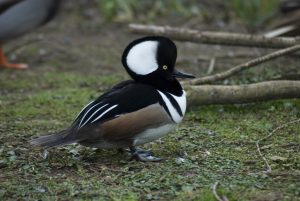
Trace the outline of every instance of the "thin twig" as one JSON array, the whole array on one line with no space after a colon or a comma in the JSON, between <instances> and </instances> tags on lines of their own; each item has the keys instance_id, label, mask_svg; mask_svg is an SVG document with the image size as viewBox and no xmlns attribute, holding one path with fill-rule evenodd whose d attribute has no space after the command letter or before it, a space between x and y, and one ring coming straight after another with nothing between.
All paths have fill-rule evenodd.
<instances>
[{"instance_id":1,"label":"thin twig","mask_svg":"<svg viewBox=\"0 0 300 201\"><path fill-rule=\"evenodd\" d=\"M217 193L217 187L219 183L217 180L213 185L212 188L213 194L218 201L229 201L227 197L225 196L220 197Z\"/></svg>"},{"instance_id":2,"label":"thin twig","mask_svg":"<svg viewBox=\"0 0 300 201\"><path fill-rule=\"evenodd\" d=\"M242 128L240 127L239 127L236 129L227 136L233 136L233 134L234 134L240 130Z\"/></svg>"},{"instance_id":3,"label":"thin twig","mask_svg":"<svg viewBox=\"0 0 300 201\"><path fill-rule=\"evenodd\" d=\"M212 190L215 197L218 201L224 201L218 196L220 195L218 195L216 190L219 183L218 181L214 183L212 187Z\"/></svg>"},{"instance_id":4,"label":"thin twig","mask_svg":"<svg viewBox=\"0 0 300 201\"><path fill-rule=\"evenodd\" d=\"M291 124L295 123L300 122L300 119L296 119L298 120L294 120L284 124L283 125L278 127L271 132L266 136L258 140L256 143L257 150L260 156L264 162L267 167L267 170L264 172L268 173L272 172L272 169L267 160L263 155L261 151L260 145L259 145L261 142L266 140L273 136L275 132Z\"/></svg>"},{"instance_id":5,"label":"thin twig","mask_svg":"<svg viewBox=\"0 0 300 201\"><path fill-rule=\"evenodd\" d=\"M214 56L213 58L210 59L210 62L209 67L207 71L208 76L209 75L212 74L212 73L214 69L216 60Z\"/></svg>"},{"instance_id":6,"label":"thin twig","mask_svg":"<svg viewBox=\"0 0 300 201\"><path fill-rule=\"evenodd\" d=\"M257 54L245 53L231 53L231 54L215 55L213 55L213 58L220 60L224 60L228 59L239 58L243 59L246 58L253 57L257 56ZM211 55L207 55L201 54L197 57L197 61L211 61L212 56Z\"/></svg>"},{"instance_id":7,"label":"thin twig","mask_svg":"<svg viewBox=\"0 0 300 201\"><path fill-rule=\"evenodd\" d=\"M270 48L282 48L291 46L299 44L299 38L288 37L284 37L268 38L262 35L256 35L236 33L216 32L202 31L183 28L179 28L167 26L144 25L138 24L130 24L129 28L131 32L139 34L154 35L159 35L169 37L175 40L184 41L189 41L198 43L215 44L229 45L242 46L259 47Z\"/></svg>"},{"instance_id":8,"label":"thin twig","mask_svg":"<svg viewBox=\"0 0 300 201\"><path fill-rule=\"evenodd\" d=\"M263 155L261 152L260 145L259 147L259 143L257 140L256 144L257 150L260 156L264 162L267 167L267 170L264 172L268 173L272 172L272 169L267 160Z\"/></svg>"},{"instance_id":9,"label":"thin twig","mask_svg":"<svg viewBox=\"0 0 300 201\"><path fill-rule=\"evenodd\" d=\"M290 47L276 51L271 53L254 59L242 64L236 66L226 71L209 76L207 76L191 80L187 83L194 85L197 85L207 83L223 80L229 77L249 68L273 59L289 54L290 54L299 50L300 50L300 45L297 45Z\"/></svg>"}]
</instances>

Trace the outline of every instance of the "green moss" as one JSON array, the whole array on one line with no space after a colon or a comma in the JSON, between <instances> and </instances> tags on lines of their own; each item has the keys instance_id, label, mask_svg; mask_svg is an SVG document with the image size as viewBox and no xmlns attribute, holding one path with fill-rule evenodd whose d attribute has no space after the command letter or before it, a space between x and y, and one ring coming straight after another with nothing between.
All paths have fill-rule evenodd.
<instances>
[{"instance_id":1,"label":"green moss","mask_svg":"<svg viewBox=\"0 0 300 201\"><path fill-rule=\"evenodd\" d=\"M231 0L229 1L228 2L229 10L231 11L245 23L252 26L271 16L274 12L278 10L278 8L279 0L267 0L269 1L261 0L253 0L247 1L235 0Z\"/></svg>"},{"instance_id":2,"label":"green moss","mask_svg":"<svg viewBox=\"0 0 300 201\"><path fill-rule=\"evenodd\" d=\"M103 92L95 92L97 86L110 85L115 82L117 78L91 76L83 78L76 74L69 72L65 74L46 73L33 83L26 78L19 77L22 87L9 80L5 82L6 86L11 89L6 97L1 97L1 132L0 161L1 173L0 196L4 199L13 199L25 198L47 200L59 199L98 200L139 200L150 199L203 200L215 200L211 187L216 181L220 182L218 193L225 196L230 200L246 200L263 196L282 196L283 200L299 196L299 183L293 175L299 168L299 124L293 124L280 130L271 138L260 146L272 145L262 150L274 171L279 175L285 173L288 177L273 176L262 173L267 168L256 151L255 142L283 123L299 118L299 101L295 100L270 102L257 104L224 106L206 106L194 108L190 108L183 123L173 133L159 141L145 145L144 148L153 150L155 154L164 158L164 162L156 163L142 163L129 160L129 156L110 150L103 150L95 151L89 148L71 145L61 148L56 148L49 150L48 159L41 158L42 151L38 149L32 149L26 141L33 136L48 132L54 132L68 126L82 106ZM272 161L272 155L288 158L284 161ZM265 189L273 189L264 194Z\"/></svg>"}]
</instances>

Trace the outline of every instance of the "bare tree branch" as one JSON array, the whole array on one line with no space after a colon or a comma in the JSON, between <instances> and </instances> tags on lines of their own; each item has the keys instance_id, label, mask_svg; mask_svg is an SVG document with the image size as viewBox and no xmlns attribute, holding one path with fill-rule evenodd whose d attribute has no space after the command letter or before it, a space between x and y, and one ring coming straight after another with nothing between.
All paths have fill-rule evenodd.
<instances>
[{"instance_id":1,"label":"bare tree branch","mask_svg":"<svg viewBox=\"0 0 300 201\"><path fill-rule=\"evenodd\" d=\"M275 132L291 124L297 123L300 122L300 119L296 119L298 120L294 120L284 124L282 126L278 127L271 132L266 136L258 140L256 143L257 150L260 156L263 160L265 164L267 167L266 173L268 173L272 172L271 166L269 164L267 160L263 155L261 151L260 145L259 145L261 142L266 140L273 136Z\"/></svg>"},{"instance_id":2,"label":"bare tree branch","mask_svg":"<svg viewBox=\"0 0 300 201\"><path fill-rule=\"evenodd\" d=\"M299 44L300 39L291 37L284 37L268 38L262 35L256 35L235 33L217 32L201 31L183 28L178 28L167 26L144 25L138 24L130 24L129 27L130 31L137 34L158 35L169 37L175 40L183 41L187 41L199 43L214 44L230 45L239 46L262 47L267 48L282 48L291 46Z\"/></svg>"},{"instance_id":3,"label":"bare tree branch","mask_svg":"<svg viewBox=\"0 0 300 201\"><path fill-rule=\"evenodd\" d=\"M189 84L197 85L198 84L210 83L215 81L222 80L223 80L231 76L249 68L265 62L297 51L300 50L300 45L297 45L280 50L271 53L254 59L242 64L236 66L224 72L218 73L213 75L195 79L189 81Z\"/></svg>"},{"instance_id":4,"label":"bare tree branch","mask_svg":"<svg viewBox=\"0 0 300 201\"><path fill-rule=\"evenodd\" d=\"M267 81L258 83L245 85L234 85L230 86L218 85L199 85L201 86L185 85L184 87L187 93L189 105L195 105L218 104L230 104L247 103L272 100L283 99L300 98L300 81Z\"/></svg>"}]
</instances>

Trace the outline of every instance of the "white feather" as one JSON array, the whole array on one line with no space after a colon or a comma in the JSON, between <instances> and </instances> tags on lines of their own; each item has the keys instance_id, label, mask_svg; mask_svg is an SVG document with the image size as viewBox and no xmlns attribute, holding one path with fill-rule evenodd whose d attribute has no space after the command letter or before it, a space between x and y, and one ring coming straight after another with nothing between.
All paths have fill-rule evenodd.
<instances>
[{"instance_id":1,"label":"white feather","mask_svg":"<svg viewBox=\"0 0 300 201\"><path fill-rule=\"evenodd\" d=\"M106 104L104 105L99 108L91 115L90 116L85 122L84 121L80 127L82 127L87 123L88 123L91 118L100 110L109 104Z\"/></svg>"},{"instance_id":2,"label":"white feather","mask_svg":"<svg viewBox=\"0 0 300 201\"><path fill-rule=\"evenodd\" d=\"M183 115L185 114L186 110L186 94L184 90L183 89L183 94L180 96L176 96L170 93L168 94L172 95L172 97L176 100L180 107Z\"/></svg>"},{"instance_id":3,"label":"white feather","mask_svg":"<svg viewBox=\"0 0 300 201\"><path fill-rule=\"evenodd\" d=\"M108 112L118 106L119 105L114 105L112 106L105 111L94 120L90 123L92 123L98 120L99 119Z\"/></svg>"},{"instance_id":4,"label":"white feather","mask_svg":"<svg viewBox=\"0 0 300 201\"><path fill-rule=\"evenodd\" d=\"M84 110L91 105L94 101L92 101L86 105L78 114L75 119L77 119Z\"/></svg>"},{"instance_id":5,"label":"white feather","mask_svg":"<svg viewBox=\"0 0 300 201\"><path fill-rule=\"evenodd\" d=\"M175 128L175 124L169 124L156 128L148 129L141 133L135 138L134 142L134 146L140 145L155 140L164 136L174 129Z\"/></svg>"},{"instance_id":6,"label":"white feather","mask_svg":"<svg viewBox=\"0 0 300 201\"><path fill-rule=\"evenodd\" d=\"M183 116L180 115L170 101L164 93L158 90L157 90L163 99L166 104L168 108L172 118L176 123L180 123L182 121L183 117ZM181 111L183 115L185 114L186 106L186 98L184 90L183 93L181 96L176 96L172 94L171 94L177 102L179 104Z\"/></svg>"},{"instance_id":7,"label":"white feather","mask_svg":"<svg viewBox=\"0 0 300 201\"><path fill-rule=\"evenodd\" d=\"M84 115L81 119L80 124L79 122L80 129L82 126L83 121L88 113L95 107L101 103L98 103L93 106L87 111L86 111Z\"/></svg>"},{"instance_id":8,"label":"white feather","mask_svg":"<svg viewBox=\"0 0 300 201\"><path fill-rule=\"evenodd\" d=\"M158 68L156 57L158 45L158 41L146 41L138 44L132 47L128 53L126 60L127 64L131 71L132 71L137 74L141 75L145 75L150 73L154 71Z\"/></svg>"}]
</instances>

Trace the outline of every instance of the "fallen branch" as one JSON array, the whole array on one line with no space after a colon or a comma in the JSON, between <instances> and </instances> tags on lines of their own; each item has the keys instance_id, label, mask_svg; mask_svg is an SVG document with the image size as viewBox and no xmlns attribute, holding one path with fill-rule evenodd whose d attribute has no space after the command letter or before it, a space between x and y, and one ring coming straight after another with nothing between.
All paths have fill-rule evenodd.
<instances>
[{"instance_id":1,"label":"fallen branch","mask_svg":"<svg viewBox=\"0 0 300 201\"><path fill-rule=\"evenodd\" d=\"M189 84L197 85L198 84L210 83L216 81L223 80L231 76L249 68L265 62L297 51L300 50L300 44L298 45L297 45L280 50L271 53L254 59L247 62L234 67L226 71L209 76L199 78L195 79L189 81Z\"/></svg>"},{"instance_id":2,"label":"fallen branch","mask_svg":"<svg viewBox=\"0 0 300 201\"><path fill-rule=\"evenodd\" d=\"M298 38L286 37L282 37L268 38L262 35L257 35L234 33L219 32L201 31L183 28L178 28L167 26L144 25L138 24L130 24L129 27L130 31L137 34L156 35L166 36L175 40L183 41L187 41L199 43L214 44L230 45L239 46L262 47L267 48L282 48L292 46L299 44L300 39Z\"/></svg>"},{"instance_id":3,"label":"fallen branch","mask_svg":"<svg viewBox=\"0 0 300 201\"><path fill-rule=\"evenodd\" d=\"M256 143L257 150L260 156L263 160L265 164L267 167L266 173L268 173L272 172L271 166L269 164L267 160L263 155L261 152L261 149L259 144L263 141L267 140L268 139L273 136L275 132L291 124L297 123L300 122L300 119L296 119L298 120L294 120L284 124L282 126L278 127L271 132L266 136L263 138L258 140Z\"/></svg>"},{"instance_id":4,"label":"fallen branch","mask_svg":"<svg viewBox=\"0 0 300 201\"><path fill-rule=\"evenodd\" d=\"M225 196L220 197L217 193L217 187L219 183L218 180L217 183L216 181L212 187L213 194L215 198L219 201L228 201L228 198Z\"/></svg>"},{"instance_id":5,"label":"fallen branch","mask_svg":"<svg viewBox=\"0 0 300 201\"><path fill-rule=\"evenodd\" d=\"M195 105L218 104L227 104L248 103L262 101L274 100L281 99L300 98L300 81L288 81L284 80L282 81L279 80L275 81L269 81L252 84L244 85L233 85L229 86L219 85L201 85L197 86L189 85L185 85L184 87L187 93L188 98L187 99L189 105Z\"/></svg>"}]
</instances>

